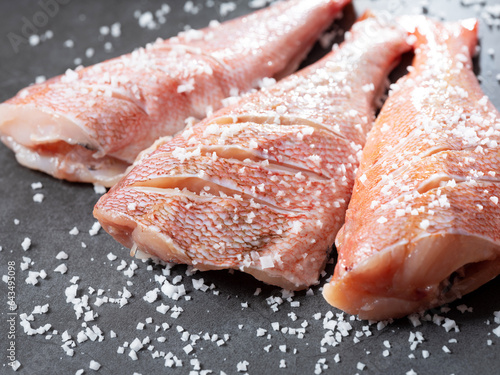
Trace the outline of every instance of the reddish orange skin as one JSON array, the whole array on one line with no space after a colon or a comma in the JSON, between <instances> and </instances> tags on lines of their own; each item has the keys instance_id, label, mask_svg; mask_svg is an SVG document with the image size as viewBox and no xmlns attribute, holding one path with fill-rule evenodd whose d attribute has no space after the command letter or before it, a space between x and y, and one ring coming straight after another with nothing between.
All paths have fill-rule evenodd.
<instances>
[{"instance_id":1,"label":"reddish orange skin","mask_svg":"<svg viewBox=\"0 0 500 375\"><path fill-rule=\"evenodd\" d=\"M497 144L500 140L500 115L484 95L471 68L471 59L477 40L477 22L473 20L444 24L420 17L404 18L402 24L416 24L416 55L410 73L397 82L392 93L384 105L369 136L361 157L361 162L345 222L336 239L339 257L332 280L324 289L325 298L334 306L367 319L396 318L453 300L483 284L500 273L500 210L495 197L500 197L499 177L495 171L500 171L500 155Z\"/></svg>"}]
</instances>

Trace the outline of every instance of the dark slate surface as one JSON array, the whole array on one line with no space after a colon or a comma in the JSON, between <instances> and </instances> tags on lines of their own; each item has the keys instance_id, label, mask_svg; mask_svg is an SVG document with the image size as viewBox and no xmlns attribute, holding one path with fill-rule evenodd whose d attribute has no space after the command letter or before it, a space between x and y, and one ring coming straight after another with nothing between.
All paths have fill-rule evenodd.
<instances>
[{"instance_id":1,"label":"dark slate surface","mask_svg":"<svg viewBox=\"0 0 500 375\"><path fill-rule=\"evenodd\" d=\"M154 276L162 275L163 268L135 260L137 267L132 277L123 273L133 262L125 249L101 230L95 237L88 234L93 224L92 209L99 196L90 185L81 185L60 181L17 164L11 151L0 144L0 275L7 275L9 262L15 262L17 315L8 315L7 284L0 281L0 373L13 373L8 367L10 318L15 317L15 357L21 364L18 374L73 374L80 369L91 375L90 360L101 363L100 374L125 374L188 373L198 369L195 359L199 360L201 370L210 370L214 373L238 374L238 363L248 363L246 371L251 374L279 373L312 374L319 366L326 373L353 374L405 374L412 369L419 374L498 374L500 338L492 332L500 323L494 314L500 310L498 294L500 279L494 280L461 300L449 305L449 312L438 309L429 312L455 321L460 332L428 322L416 327L406 318L391 323L383 329L344 315L352 328L337 346L331 346L322 341L329 330L323 323L326 315L339 313L322 299L319 286L312 288L312 296L300 291L288 301L278 288L264 285L243 274L223 271L191 274L185 266L173 266L168 281L180 275L187 294L175 301L160 293L157 301L149 303L142 299L147 292L160 287ZM237 8L221 18L219 1L194 1L195 6L202 5L197 15L183 10L186 1L166 1L172 8L164 24L153 30L140 28L134 14L135 10L156 11L163 2L145 1L65 1L61 0L57 10L52 6L45 24L33 31L44 36L49 29L54 35L36 46L21 42L17 51L9 40L16 35L22 38L26 20L33 21L43 9L37 1L18 0L0 2L0 100L5 100L41 75L51 77L75 66L74 58L81 58L84 66L128 52L158 37L170 37L186 26L203 27L212 19L224 20L250 11L246 1L235 1ZM481 46L476 68L481 77L484 91L500 109L500 85L496 78L500 71L500 32L498 27L488 27L481 16L480 42ZM333 27L346 29L365 8L387 9L395 13L424 12L423 2L359 0L345 11L345 17ZM492 0L466 6L455 0L431 1L425 10L431 15L450 20L481 15L485 5L494 5ZM76 316L72 305L66 302L65 291L77 275L78 297L89 298L89 306L96 315L92 322ZM35 329L50 323L50 329L44 334L28 335L21 325L21 314L31 314L36 307L47 305L48 313L34 314L30 326ZM121 355L116 350L137 338L142 341L147 337L151 340L137 353L138 359L132 360L127 347ZM77 343L77 334L86 327L98 326L104 338ZM98 297L120 298L124 286L132 295L121 309L116 303L94 304ZM98 27L120 22L121 37L101 36ZM68 356L62 348L62 334L66 331L76 343L73 356ZM183 341L183 332L200 336L189 355L182 349L192 341ZM45 271L48 276L33 286L25 282L31 272ZM165 357L170 352L182 362L182 367L165 367ZM192 281L202 279L214 288L204 292L193 288ZM424 339L413 351L409 340L418 330ZM303 339L283 327L301 328L307 322ZM269 297L284 297L274 312ZM61 263L67 264L68 273L62 274L53 271ZM171 308L166 314L159 313L155 308L163 303ZM24 252L21 245L25 237L31 238L31 247ZM175 305L183 309L178 318L170 316ZM311 53L310 62L325 52L318 48ZM55 259L60 250L68 253L68 260ZM385 339L390 343L389 356L383 357ZM45 195L42 203L33 202L36 192ZM464 304L474 311L462 313L456 307ZM74 41L74 48L66 48L62 45L68 38ZM214 334L225 341L220 347L212 340ZM34 191L30 185L41 181L43 188ZM84 53L90 47L96 51L89 59ZM106 51L103 44L112 42L112 51ZM127 263L125 270L116 270L122 261ZM279 332L273 329L272 322L279 322ZM76 225L80 234L68 234ZM489 54L489 48L496 48L496 57ZM422 350L430 352L429 358L423 359ZM146 323L143 330L137 330L138 323ZM263 336L258 335L258 328L267 330ZM109 252L117 256L115 260L108 260ZM331 263L326 270L330 275L334 267ZM445 345L450 349L449 355L441 349ZM162 323L168 323L169 329L163 331ZM22 262L30 267L22 271ZM301 304L293 307L292 300ZM334 361L337 353L341 362ZM359 369L358 362L367 366ZM253 293L261 287L260 295Z\"/></svg>"}]
</instances>

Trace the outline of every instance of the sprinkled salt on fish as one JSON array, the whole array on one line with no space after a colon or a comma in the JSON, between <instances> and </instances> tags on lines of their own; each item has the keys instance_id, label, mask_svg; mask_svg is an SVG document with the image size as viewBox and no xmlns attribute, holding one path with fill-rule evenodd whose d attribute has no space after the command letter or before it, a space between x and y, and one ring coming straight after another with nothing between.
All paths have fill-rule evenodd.
<instances>
[{"instance_id":1,"label":"sprinkled salt on fish","mask_svg":"<svg viewBox=\"0 0 500 375\"><path fill-rule=\"evenodd\" d=\"M376 99L390 70L403 52L408 49L406 32L388 18L367 16L365 20L356 23L343 44L317 63L271 86L244 98L237 104L225 108L173 138L162 138L141 154L129 174L96 203L94 214L107 232L132 251L165 260L193 265L199 269L240 269L263 281L289 289L302 289L316 283L327 260L335 235L342 224L352 188L359 155L373 121ZM376 90L362 90L371 84Z\"/></svg>"},{"instance_id":2,"label":"sprinkled salt on fish","mask_svg":"<svg viewBox=\"0 0 500 375\"><path fill-rule=\"evenodd\" d=\"M82 69L67 70L65 74L21 90L15 97L0 105L0 133L2 141L15 152L17 160L25 166L43 171L56 177L73 181L92 182L111 187L141 151L148 147L160 136L172 135L183 129L187 117L204 118L208 107L218 109L222 107L222 100L233 92L240 93L252 89L265 77L281 78L295 70L321 32L330 24L336 15L349 0L292 0L279 3L249 15L220 24L215 22L203 30L189 30L167 40L161 40L123 56ZM87 55L94 53L88 50Z\"/></svg>"},{"instance_id":3,"label":"sprinkled salt on fish","mask_svg":"<svg viewBox=\"0 0 500 375\"><path fill-rule=\"evenodd\" d=\"M498 205L500 158L498 143L500 139L500 115L482 91L473 72L471 59L477 40L477 22L473 19L443 24L421 17L402 19L407 26L414 25L415 59L410 73L395 84L391 95L384 105L364 148L358 175L344 225L336 239L339 257L333 278L323 291L329 304L366 319L385 319L397 317L452 301L488 282L500 273L500 210Z\"/></svg>"}]
</instances>

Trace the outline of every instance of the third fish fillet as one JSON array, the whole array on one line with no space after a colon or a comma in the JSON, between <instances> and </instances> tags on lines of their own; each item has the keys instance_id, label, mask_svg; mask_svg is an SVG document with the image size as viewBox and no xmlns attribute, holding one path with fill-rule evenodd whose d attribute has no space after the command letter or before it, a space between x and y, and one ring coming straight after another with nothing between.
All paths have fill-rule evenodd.
<instances>
[{"instance_id":1,"label":"third fish fillet","mask_svg":"<svg viewBox=\"0 0 500 375\"><path fill-rule=\"evenodd\" d=\"M443 24L423 17L403 18L405 26L414 26L415 58L409 74L396 83L390 96L384 105L365 146L345 224L336 238L339 257L333 278L324 288L324 296L331 305L366 319L382 319L395 318L450 302L479 287L500 273L500 151L500 115L482 91L472 69L471 59L477 42L477 21L473 19Z\"/></svg>"}]
</instances>

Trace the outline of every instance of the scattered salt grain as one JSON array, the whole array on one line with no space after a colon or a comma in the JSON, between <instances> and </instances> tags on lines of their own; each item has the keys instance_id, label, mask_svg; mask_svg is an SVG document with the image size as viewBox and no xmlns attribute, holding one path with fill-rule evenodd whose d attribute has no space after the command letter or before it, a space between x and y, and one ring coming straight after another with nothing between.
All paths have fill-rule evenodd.
<instances>
[{"instance_id":1,"label":"scattered salt grain","mask_svg":"<svg viewBox=\"0 0 500 375\"><path fill-rule=\"evenodd\" d=\"M152 303L157 300L158 296L159 289L157 288L147 292L145 296L143 298L146 302L151 303Z\"/></svg>"},{"instance_id":2,"label":"scattered salt grain","mask_svg":"<svg viewBox=\"0 0 500 375\"><path fill-rule=\"evenodd\" d=\"M445 318L445 322L441 325L445 328L446 332L448 332L453 329L454 329L456 333L458 330L458 326L457 326L455 321L451 319L447 318Z\"/></svg>"},{"instance_id":3,"label":"scattered salt grain","mask_svg":"<svg viewBox=\"0 0 500 375\"><path fill-rule=\"evenodd\" d=\"M237 371L239 372L243 372L247 371L247 370L249 363L248 361L244 360L245 361L238 362L237 367Z\"/></svg>"},{"instance_id":4,"label":"scattered salt grain","mask_svg":"<svg viewBox=\"0 0 500 375\"><path fill-rule=\"evenodd\" d=\"M91 359L89 366L89 368L95 371L98 371L100 369L101 365L99 362L92 360Z\"/></svg>"},{"instance_id":5,"label":"scattered salt grain","mask_svg":"<svg viewBox=\"0 0 500 375\"><path fill-rule=\"evenodd\" d=\"M31 244L31 239L27 237L26 236L21 244L22 247L24 251L26 251L30 248Z\"/></svg>"},{"instance_id":6,"label":"scattered salt grain","mask_svg":"<svg viewBox=\"0 0 500 375\"><path fill-rule=\"evenodd\" d=\"M257 331L256 336L259 337L265 336L265 335L267 332L268 331L262 328L258 328Z\"/></svg>"},{"instance_id":7,"label":"scattered salt grain","mask_svg":"<svg viewBox=\"0 0 500 375\"><path fill-rule=\"evenodd\" d=\"M143 347L142 341L137 338L135 338L129 346L134 352L136 352L142 349Z\"/></svg>"},{"instance_id":8,"label":"scattered salt grain","mask_svg":"<svg viewBox=\"0 0 500 375\"><path fill-rule=\"evenodd\" d=\"M105 194L106 192L106 188L102 185L98 184L94 184L93 186L95 194Z\"/></svg>"},{"instance_id":9,"label":"scattered salt grain","mask_svg":"<svg viewBox=\"0 0 500 375\"><path fill-rule=\"evenodd\" d=\"M420 326L422 324L420 320L420 318L418 314L412 314L408 316L408 318L414 327Z\"/></svg>"},{"instance_id":10,"label":"scattered salt grain","mask_svg":"<svg viewBox=\"0 0 500 375\"><path fill-rule=\"evenodd\" d=\"M34 34L32 35L30 35L30 37L28 39L30 46L35 46L39 44L40 42L40 37L38 35Z\"/></svg>"},{"instance_id":11,"label":"scattered salt grain","mask_svg":"<svg viewBox=\"0 0 500 375\"><path fill-rule=\"evenodd\" d=\"M40 193L38 193L33 196L33 201L37 203L41 203L44 199L44 195Z\"/></svg>"},{"instance_id":12,"label":"scattered salt grain","mask_svg":"<svg viewBox=\"0 0 500 375\"><path fill-rule=\"evenodd\" d=\"M62 274L65 274L67 271L67 267L64 263L62 264L61 264L54 269L54 272L58 272Z\"/></svg>"},{"instance_id":13,"label":"scattered salt grain","mask_svg":"<svg viewBox=\"0 0 500 375\"><path fill-rule=\"evenodd\" d=\"M499 326L491 331L494 333L497 337L500 337L500 326Z\"/></svg>"},{"instance_id":14,"label":"scattered salt grain","mask_svg":"<svg viewBox=\"0 0 500 375\"><path fill-rule=\"evenodd\" d=\"M357 366L357 369L361 371L365 369L366 365L360 362L358 362L356 368Z\"/></svg>"},{"instance_id":15,"label":"scattered salt grain","mask_svg":"<svg viewBox=\"0 0 500 375\"><path fill-rule=\"evenodd\" d=\"M43 186L41 182L35 182L31 184L32 191L33 190L41 189ZM37 78L38 80L38 77Z\"/></svg>"},{"instance_id":16,"label":"scattered salt grain","mask_svg":"<svg viewBox=\"0 0 500 375\"><path fill-rule=\"evenodd\" d=\"M56 259L60 260L64 259L68 259L68 254L63 251L61 251L56 255Z\"/></svg>"},{"instance_id":17,"label":"scattered salt grain","mask_svg":"<svg viewBox=\"0 0 500 375\"><path fill-rule=\"evenodd\" d=\"M115 37L115 38L120 36L121 34L121 25L119 22L115 22L117 23L112 24L110 29L111 31L111 36Z\"/></svg>"},{"instance_id":18,"label":"scattered salt grain","mask_svg":"<svg viewBox=\"0 0 500 375\"><path fill-rule=\"evenodd\" d=\"M98 233L101 228L101 224L100 223L96 221L93 225L91 229L89 230L89 234L92 236L94 236L98 234Z\"/></svg>"},{"instance_id":19,"label":"scattered salt grain","mask_svg":"<svg viewBox=\"0 0 500 375\"><path fill-rule=\"evenodd\" d=\"M11 367L13 371L17 371L20 368L21 364L18 360L16 360L11 364L9 364Z\"/></svg>"},{"instance_id":20,"label":"scattered salt grain","mask_svg":"<svg viewBox=\"0 0 500 375\"><path fill-rule=\"evenodd\" d=\"M220 6L219 11L221 16L224 17L231 12L233 12L236 8L236 3L232 2L224 2L226 3L221 3Z\"/></svg>"}]
</instances>

